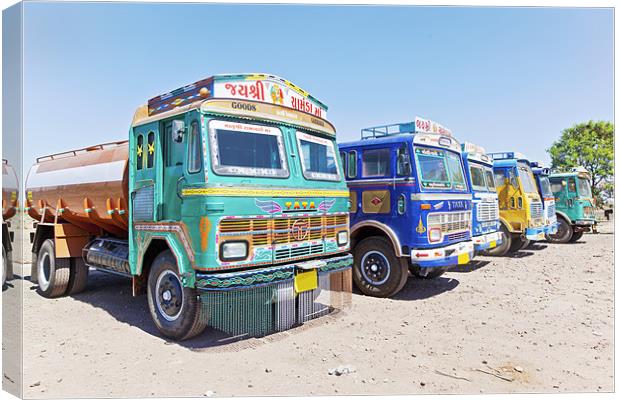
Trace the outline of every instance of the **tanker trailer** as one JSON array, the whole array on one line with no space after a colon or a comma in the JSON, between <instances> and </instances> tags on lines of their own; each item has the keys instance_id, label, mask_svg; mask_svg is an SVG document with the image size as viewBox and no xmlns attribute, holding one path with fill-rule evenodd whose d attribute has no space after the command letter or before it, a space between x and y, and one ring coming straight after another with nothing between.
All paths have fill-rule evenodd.
<instances>
[{"instance_id":1,"label":"tanker trailer","mask_svg":"<svg viewBox=\"0 0 620 400\"><path fill-rule=\"evenodd\" d=\"M133 296L146 293L151 318L163 336L183 340L199 334L208 325L236 336L258 336L284 330L350 304L352 257L349 253L348 193L336 147L334 126L325 119L327 107L301 88L281 78L264 74L216 75L153 98L135 112L127 141L104 144L39 158L27 175L27 213L38 221L32 240L33 263L31 276L36 277L39 293L47 298L77 293L85 288L90 268L131 278Z\"/></svg>"},{"instance_id":2,"label":"tanker trailer","mask_svg":"<svg viewBox=\"0 0 620 400\"><path fill-rule=\"evenodd\" d=\"M82 255L83 250L93 237L114 237L125 240L128 236L126 205L127 187L128 141L118 141L38 158L29 171L27 178L27 212L37 223L32 249L31 281L39 285L39 292L46 297L54 297L65 294L77 294L85 288L89 270Z\"/></svg>"},{"instance_id":3,"label":"tanker trailer","mask_svg":"<svg viewBox=\"0 0 620 400\"><path fill-rule=\"evenodd\" d=\"M2 161L2 259L3 263L2 276L2 286L5 287L6 281L13 280L13 244L15 232L15 228L12 224L16 221L11 221L15 216L18 210L19 185L17 176L13 167L5 158Z\"/></svg>"}]
</instances>

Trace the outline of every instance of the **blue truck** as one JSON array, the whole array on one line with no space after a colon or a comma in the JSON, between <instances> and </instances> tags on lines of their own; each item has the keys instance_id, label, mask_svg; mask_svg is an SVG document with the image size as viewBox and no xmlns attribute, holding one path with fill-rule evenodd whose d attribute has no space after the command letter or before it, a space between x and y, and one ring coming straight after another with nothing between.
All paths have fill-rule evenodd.
<instances>
[{"instance_id":1,"label":"blue truck","mask_svg":"<svg viewBox=\"0 0 620 400\"><path fill-rule=\"evenodd\" d=\"M495 187L493 171L493 160L485 151L482 147L468 142L462 144L463 158L467 180L472 192L472 214L473 218L472 223L472 238L475 252L478 253L494 248L502 244L503 238L500 229L498 196Z\"/></svg>"},{"instance_id":2,"label":"blue truck","mask_svg":"<svg viewBox=\"0 0 620 400\"><path fill-rule=\"evenodd\" d=\"M537 186L543 205L543 217L545 237L556 234L558 229L556 212L555 197L551 189L551 186L549 178L550 173L550 169L544 167L540 162L532 162L531 165L532 171L536 180Z\"/></svg>"},{"instance_id":3,"label":"blue truck","mask_svg":"<svg viewBox=\"0 0 620 400\"><path fill-rule=\"evenodd\" d=\"M470 189L465 176L460 145L447 129L433 121L417 118L413 122L385 125L362 129L361 140L340 144L339 148L350 193L351 242L354 258L353 281L362 293L377 297L389 297L400 291L405 284L410 271L415 276L428 279L439 277L451 266L468 263L475 254L471 238L472 206Z\"/></svg>"}]
</instances>

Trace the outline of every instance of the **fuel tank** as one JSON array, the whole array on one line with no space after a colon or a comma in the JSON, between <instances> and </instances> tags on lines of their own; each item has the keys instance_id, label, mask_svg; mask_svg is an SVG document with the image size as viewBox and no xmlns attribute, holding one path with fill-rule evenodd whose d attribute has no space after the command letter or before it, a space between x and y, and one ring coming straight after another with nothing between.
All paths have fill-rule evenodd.
<instances>
[{"instance_id":1,"label":"fuel tank","mask_svg":"<svg viewBox=\"0 0 620 400\"><path fill-rule=\"evenodd\" d=\"M38 158L36 163L30 168L26 182L26 206L30 216L39 222L67 222L93 234L101 234L106 233L125 238L127 231L128 152L128 141L120 141L93 146Z\"/></svg>"},{"instance_id":2,"label":"fuel tank","mask_svg":"<svg viewBox=\"0 0 620 400\"><path fill-rule=\"evenodd\" d=\"M4 221L8 220L13 217L16 213L18 205L19 189L18 179L15 171L11 164L9 164L7 160L3 159L2 162L2 217Z\"/></svg>"}]
</instances>

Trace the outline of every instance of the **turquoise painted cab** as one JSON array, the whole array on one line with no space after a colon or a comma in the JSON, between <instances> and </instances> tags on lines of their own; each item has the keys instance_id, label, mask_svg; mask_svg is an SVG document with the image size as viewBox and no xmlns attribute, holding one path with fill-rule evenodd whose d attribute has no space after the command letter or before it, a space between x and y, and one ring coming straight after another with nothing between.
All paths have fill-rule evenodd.
<instances>
[{"instance_id":1,"label":"turquoise painted cab","mask_svg":"<svg viewBox=\"0 0 620 400\"><path fill-rule=\"evenodd\" d=\"M166 336L182 339L196 335L208 324L236 335L263 334L286 329L346 304L351 285L349 243L348 191L337 153L335 127L326 119L327 106L293 83L273 75L261 74L238 74L213 76L151 99L136 111L129 133L129 219L128 264L136 291L146 285L152 317L160 331ZM119 241L109 244L101 245L116 249L125 245Z\"/></svg>"}]
</instances>

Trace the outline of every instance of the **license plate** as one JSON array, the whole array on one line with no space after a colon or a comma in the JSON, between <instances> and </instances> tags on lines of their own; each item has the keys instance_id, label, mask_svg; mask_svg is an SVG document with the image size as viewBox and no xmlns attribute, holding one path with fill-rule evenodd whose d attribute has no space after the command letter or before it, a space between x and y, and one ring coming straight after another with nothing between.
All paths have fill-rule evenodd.
<instances>
[{"instance_id":1,"label":"license plate","mask_svg":"<svg viewBox=\"0 0 620 400\"><path fill-rule=\"evenodd\" d=\"M458 254L458 264L465 264L469 263L470 260L469 253Z\"/></svg>"},{"instance_id":2,"label":"license plate","mask_svg":"<svg viewBox=\"0 0 620 400\"><path fill-rule=\"evenodd\" d=\"M318 288L318 280L317 269L307 271L298 273L294 279L294 288L296 293L300 293Z\"/></svg>"},{"instance_id":3,"label":"license plate","mask_svg":"<svg viewBox=\"0 0 620 400\"><path fill-rule=\"evenodd\" d=\"M495 248L497 246L497 242L495 241L491 241L489 247L490 248Z\"/></svg>"}]
</instances>

